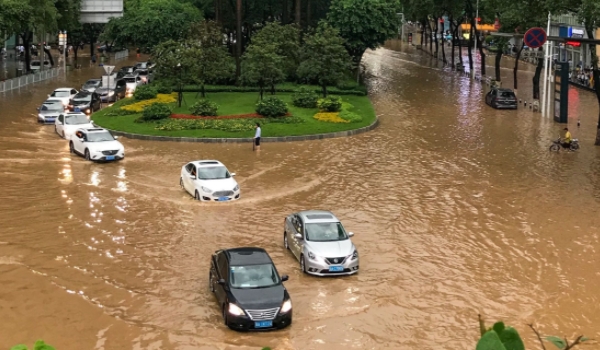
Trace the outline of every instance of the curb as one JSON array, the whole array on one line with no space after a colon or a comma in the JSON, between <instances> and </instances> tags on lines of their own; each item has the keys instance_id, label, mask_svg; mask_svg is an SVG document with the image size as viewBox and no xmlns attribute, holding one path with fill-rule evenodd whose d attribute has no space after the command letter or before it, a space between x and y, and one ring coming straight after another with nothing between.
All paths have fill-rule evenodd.
<instances>
[{"instance_id":1,"label":"curb","mask_svg":"<svg viewBox=\"0 0 600 350\"><path fill-rule=\"evenodd\" d=\"M177 137L159 136L135 134L108 129L112 134L133 139L155 141L193 142L210 143L237 143L252 142L254 138L205 138L183 137ZM352 130L329 133L309 135L299 136L269 137L265 137L261 138L261 142L284 142L303 141L324 139L344 137L352 136L364 133L372 130L379 126L379 119L377 116L374 122L368 126Z\"/></svg>"}]
</instances>

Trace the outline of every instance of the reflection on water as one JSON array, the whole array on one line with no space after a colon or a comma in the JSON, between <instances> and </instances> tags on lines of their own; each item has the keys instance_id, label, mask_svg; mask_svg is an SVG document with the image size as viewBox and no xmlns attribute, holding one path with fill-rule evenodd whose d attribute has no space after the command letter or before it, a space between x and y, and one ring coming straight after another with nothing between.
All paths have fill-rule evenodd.
<instances>
[{"instance_id":1,"label":"reflection on water","mask_svg":"<svg viewBox=\"0 0 600 350\"><path fill-rule=\"evenodd\" d=\"M483 313L490 322L500 318L519 329L530 345L535 340L523 325L535 321L544 334L582 334L597 338L600 319L598 256L600 227L597 211L600 194L598 151L593 146L595 96L584 91L571 91L570 126L583 146L579 153L549 153L548 145L562 127L523 108L517 111L495 111L482 104L483 86L453 73L413 48L390 47L365 54L372 100L382 123L376 131L350 138L265 145L259 157L243 144L193 144L123 140L129 157L120 163L92 164L68 153L67 142L57 137L51 126L38 126L31 114L50 89L65 85L78 86L93 74L88 70L72 73L70 82L52 81L0 96L1 181L5 184L0 209L0 282L3 286L0 299L0 349L41 338L62 349L205 349L271 346L277 349L472 349L477 335L477 313ZM291 328L273 333L237 334L221 326L220 311L207 291L208 258L217 249L244 245L266 247L281 273L291 275L286 285L294 301L294 322ZM330 209L343 220L361 254L361 273L347 278L313 278L300 274L297 261L282 247L282 220L287 213L309 208ZM219 159L238 174L244 197L239 202L213 205L198 203L178 188L180 167L193 159ZM529 100L531 69L525 67L519 94ZM505 84L511 85L511 70L505 70Z\"/></svg>"}]
</instances>

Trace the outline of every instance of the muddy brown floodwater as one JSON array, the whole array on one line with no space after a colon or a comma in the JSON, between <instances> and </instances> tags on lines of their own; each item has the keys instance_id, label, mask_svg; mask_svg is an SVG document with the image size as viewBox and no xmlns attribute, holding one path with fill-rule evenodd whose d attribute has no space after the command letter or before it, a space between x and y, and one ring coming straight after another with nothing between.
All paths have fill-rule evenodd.
<instances>
[{"instance_id":1,"label":"muddy brown floodwater","mask_svg":"<svg viewBox=\"0 0 600 350\"><path fill-rule=\"evenodd\" d=\"M258 155L249 144L204 144L123 140L128 157L120 163L92 164L69 154L67 142L58 138L52 127L35 123L35 108L53 88L65 85L80 86L85 79L101 73L101 67L70 74L68 82L55 80L0 96L0 335L0 349L42 338L59 349L256 349L264 345L278 349L472 349L478 336L477 313L483 314L490 322L501 319L518 329L532 348L535 340L525 323L535 322L544 334L600 336L600 219L597 212L600 201L600 153L593 143L597 106L592 93L571 90L571 127L583 146L577 153L548 153L548 145L563 127L522 108L517 111L495 111L481 103L485 88L443 69L417 51L393 45L365 54L371 97L382 124L375 131L349 138L277 144L266 143ZM264 247L270 252L280 272L291 276L286 285L294 302L294 322L288 329L266 333L236 333L225 328L207 285L209 255L217 249L245 245ZM286 213L309 208L331 209L355 235L354 241L361 255L361 273L348 278L315 278L301 275L297 261L282 247L282 222ZM238 174L243 196L239 202L207 205L195 202L178 187L180 166L194 159L219 159ZM523 99L530 96L532 70L526 66L521 74ZM503 69L509 83L511 70Z\"/></svg>"}]
</instances>

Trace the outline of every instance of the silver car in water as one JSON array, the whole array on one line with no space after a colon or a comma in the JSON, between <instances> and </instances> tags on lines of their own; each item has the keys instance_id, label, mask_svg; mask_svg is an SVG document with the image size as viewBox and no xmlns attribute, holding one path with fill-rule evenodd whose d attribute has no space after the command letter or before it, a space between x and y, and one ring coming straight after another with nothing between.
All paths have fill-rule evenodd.
<instances>
[{"instance_id":1,"label":"silver car in water","mask_svg":"<svg viewBox=\"0 0 600 350\"><path fill-rule=\"evenodd\" d=\"M300 268L305 273L318 276L328 276L351 275L357 273L359 269L359 259L358 252L351 240L353 232L346 232L340 221L330 211L309 210L288 215L284 221L284 247L289 250L300 262Z\"/></svg>"}]
</instances>

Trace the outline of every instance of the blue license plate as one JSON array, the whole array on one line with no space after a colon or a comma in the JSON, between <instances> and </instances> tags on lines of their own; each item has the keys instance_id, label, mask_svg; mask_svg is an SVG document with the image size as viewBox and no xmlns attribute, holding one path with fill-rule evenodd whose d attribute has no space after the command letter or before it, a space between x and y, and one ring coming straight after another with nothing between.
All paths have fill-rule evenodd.
<instances>
[{"instance_id":1,"label":"blue license plate","mask_svg":"<svg viewBox=\"0 0 600 350\"><path fill-rule=\"evenodd\" d=\"M343 272L344 268L343 266L330 266L329 269L330 272Z\"/></svg>"},{"instance_id":2,"label":"blue license plate","mask_svg":"<svg viewBox=\"0 0 600 350\"><path fill-rule=\"evenodd\" d=\"M255 322L255 328L269 328L273 326L273 321L271 320L267 321L261 321Z\"/></svg>"},{"instance_id":3,"label":"blue license plate","mask_svg":"<svg viewBox=\"0 0 600 350\"><path fill-rule=\"evenodd\" d=\"M114 160L115 158L115 156L106 156L106 160Z\"/></svg>"},{"instance_id":4,"label":"blue license plate","mask_svg":"<svg viewBox=\"0 0 600 350\"><path fill-rule=\"evenodd\" d=\"M218 201L225 201L229 200L229 197L220 197L219 196Z\"/></svg>"}]
</instances>

